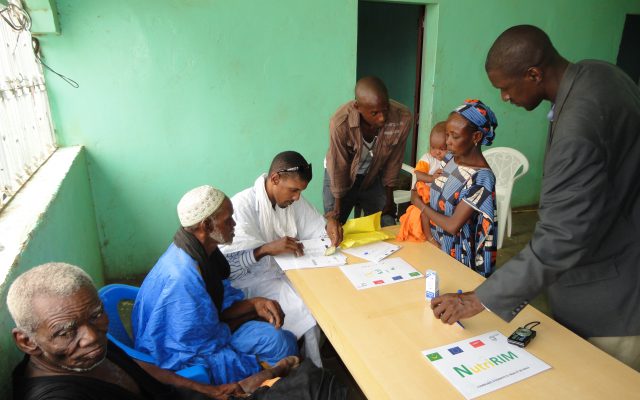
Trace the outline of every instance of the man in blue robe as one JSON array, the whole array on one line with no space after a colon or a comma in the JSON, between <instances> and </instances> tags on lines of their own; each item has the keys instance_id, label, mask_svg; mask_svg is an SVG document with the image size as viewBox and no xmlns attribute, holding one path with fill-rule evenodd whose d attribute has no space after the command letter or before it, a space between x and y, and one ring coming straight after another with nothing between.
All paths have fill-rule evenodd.
<instances>
[{"instance_id":1,"label":"man in blue robe","mask_svg":"<svg viewBox=\"0 0 640 400\"><path fill-rule=\"evenodd\" d=\"M208 365L212 380L217 384L239 381L259 371L261 361L273 365L288 356L298 354L295 335L288 331L280 329L284 320L284 314L277 301L259 297L245 299L243 293L229 285L229 265L217 246L231 242L234 235L233 207L231 201L220 191L210 186L201 186L185 194L178 204L178 215L182 226L177 232L172 243L144 280L133 307L132 322L136 349L153 355L161 368L176 370L197 364Z\"/></svg>"}]
</instances>

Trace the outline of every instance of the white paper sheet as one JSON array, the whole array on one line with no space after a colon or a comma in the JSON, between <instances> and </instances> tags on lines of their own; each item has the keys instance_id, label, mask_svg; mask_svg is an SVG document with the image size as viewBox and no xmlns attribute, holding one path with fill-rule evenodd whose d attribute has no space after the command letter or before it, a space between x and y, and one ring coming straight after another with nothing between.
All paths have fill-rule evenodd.
<instances>
[{"instance_id":1,"label":"white paper sheet","mask_svg":"<svg viewBox=\"0 0 640 400\"><path fill-rule=\"evenodd\" d=\"M423 275L401 258L394 258L376 262L353 264L339 267L342 271L357 289L359 290L401 282L422 277Z\"/></svg>"},{"instance_id":2,"label":"white paper sheet","mask_svg":"<svg viewBox=\"0 0 640 400\"><path fill-rule=\"evenodd\" d=\"M399 250L400 246L382 241L359 246L342 250L342 252L364 259L374 262L380 261Z\"/></svg>"},{"instance_id":3,"label":"white paper sheet","mask_svg":"<svg viewBox=\"0 0 640 400\"><path fill-rule=\"evenodd\" d=\"M345 265L346 261L346 256L338 252L330 256L324 255L328 247L331 247L331 242L329 238L324 237L322 238L304 240L300 241L304 247L304 255L297 257L292 254L283 254L274 257L282 270L324 267Z\"/></svg>"},{"instance_id":4,"label":"white paper sheet","mask_svg":"<svg viewBox=\"0 0 640 400\"><path fill-rule=\"evenodd\" d=\"M523 349L508 343L506 337L496 330L488 333L440 347L422 351L427 361L434 367L467 399L471 399L507 386L551 368L550 366Z\"/></svg>"}]
</instances>

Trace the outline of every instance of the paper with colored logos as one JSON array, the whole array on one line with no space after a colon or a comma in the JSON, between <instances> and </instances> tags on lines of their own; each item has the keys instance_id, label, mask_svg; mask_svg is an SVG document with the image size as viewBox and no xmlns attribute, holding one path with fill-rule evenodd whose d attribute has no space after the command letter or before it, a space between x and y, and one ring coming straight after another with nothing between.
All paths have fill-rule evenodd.
<instances>
[{"instance_id":1,"label":"paper with colored logos","mask_svg":"<svg viewBox=\"0 0 640 400\"><path fill-rule=\"evenodd\" d=\"M366 260L375 262L380 261L399 250L400 246L382 241L342 250L343 252Z\"/></svg>"},{"instance_id":2,"label":"paper with colored logos","mask_svg":"<svg viewBox=\"0 0 640 400\"><path fill-rule=\"evenodd\" d=\"M318 239L301 240L305 254L301 256L296 256L290 253L273 256L282 270L312 268L346 265L346 256L339 253L335 253L329 256L325 255L328 248L332 246L329 237L316 238Z\"/></svg>"},{"instance_id":3,"label":"paper with colored logos","mask_svg":"<svg viewBox=\"0 0 640 400\"><path fill-rule=\"evenodd\" d=\"M482 395L510 385L551 368L550 366L523 349L508 343L506 337L496 330L488 333L440 347L422 351L426 360L434 367L467 399L472 399Z\"/></svg>"},{"instance_id":4,"label":"paper with colored logos","mask_svg":"<svg viewBox=\"0 0 640 400\"><path fill-rule=\"evenodd\" d=\"M359 290L380 286L397 283L419 278L423 276L420 272L416 271L412 266L402 259L397 257L379 262L375 262L352 264L339 267L342 271L355 287Z\"/></svg>"}]
</instances>

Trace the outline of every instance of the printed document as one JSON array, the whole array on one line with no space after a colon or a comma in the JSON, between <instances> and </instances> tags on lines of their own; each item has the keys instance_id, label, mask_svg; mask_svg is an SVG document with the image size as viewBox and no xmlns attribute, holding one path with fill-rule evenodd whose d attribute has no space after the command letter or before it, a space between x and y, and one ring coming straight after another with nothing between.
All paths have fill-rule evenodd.
<instances>
[{"instance_id":1,"label":"printed document","mask_svg":"<svg viewBox=\"0 0 640 400\"><path fill-rule=\"evenodd\" d=\"M370 261L375 262L380 261L399 250L400 246L382 241L341 250L345 253Z\"/></svg>"},{"instance_id":2,"label":"printed document","mask_svg":"<svg viewBox=\"0 0 640 400\"><path fill-rule=\"evenodd\" d=\"M508 343L506 337L496 330L488 333L440 347L422 351L426 361L439 371L466 399L472 399L523 380L551 368L550 366L523 349Z\"/></svg>"},{"instance_id":3,"label":"printed document","mask_svg":"<svg viewBox=\"0 0 640 400\"><path fill-rule=\"evenodd\" d=\"M346 256L338 252L328 256L325 255L326 250L332 246L329 237L316 238L318 239L301 240L304 250L304 255L297 257L291 253L274 256L275 260L283 271L294 269L314 268L321 267L339 266L346 264Z\"/></svg>"},{"instance_id":4,"label":"printed document","mask_svg":"<svg viewBox=\"0 0 640 400\"><path fill-rule=\"evenodd\" d=\"M380 286L397 283L419 278L423 276L420 272L416 271L409 263L400 258L395 258L387 259L380 262L375 262L352 264L339 267L342 271L355 287L359 290Z\"/></svg>"}]
</instances>

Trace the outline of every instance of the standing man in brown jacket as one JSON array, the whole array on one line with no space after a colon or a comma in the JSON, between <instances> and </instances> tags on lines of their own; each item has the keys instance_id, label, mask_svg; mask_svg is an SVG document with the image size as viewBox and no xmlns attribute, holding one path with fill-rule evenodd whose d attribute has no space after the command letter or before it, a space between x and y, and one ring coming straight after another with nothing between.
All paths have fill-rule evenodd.
<instances>
[{"instance_id":1,"label":"standing man in brown jacket","mask_svg":"<svg viewBox=\"0 0 640 400\"><path fill-rule=\"evenodd\" d=\"M324 209L326 213L333 212L341 223L345 222L355 205L359 205L367 216L382 210L382 226L395 224L394 213L393 191L403 159L405 146L412 120L411 113L407 107L389 98L387 90L383 82L378 77L364 77L357 82L355 89L355 99L341 106L332 117L330 121L330 142L327 154L323 188Z\"/></svg>"}]
</instances>

